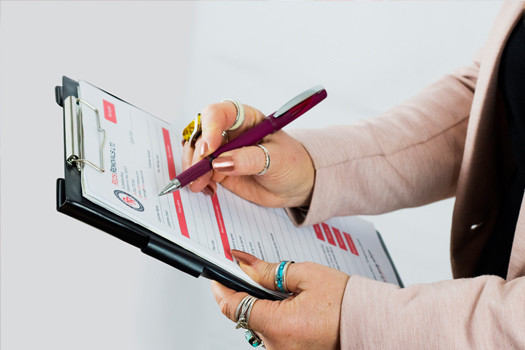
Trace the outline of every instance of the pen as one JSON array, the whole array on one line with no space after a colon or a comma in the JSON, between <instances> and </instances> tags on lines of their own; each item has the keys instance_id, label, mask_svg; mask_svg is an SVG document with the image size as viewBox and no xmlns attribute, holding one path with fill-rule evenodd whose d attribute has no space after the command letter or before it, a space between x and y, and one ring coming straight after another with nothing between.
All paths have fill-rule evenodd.
<instances>
[{"instance_id":1,"label":"pen","mask_svg":"<svg viewBox=\"0 0 525 350\"><path fill-rule=\"evenodd\" d=\"M303 92L286 103L274 113L266 117L263 121L234 139L218 148L215 152L195 164L175 177L158 195L161 196L180 189L202 176L212 169L212 164L213 160L223 153L235 149L256 144L266 136L279 130L315 106L327 96L326 90L322 86L318 85Z\"/></svg>"}]
</instances>

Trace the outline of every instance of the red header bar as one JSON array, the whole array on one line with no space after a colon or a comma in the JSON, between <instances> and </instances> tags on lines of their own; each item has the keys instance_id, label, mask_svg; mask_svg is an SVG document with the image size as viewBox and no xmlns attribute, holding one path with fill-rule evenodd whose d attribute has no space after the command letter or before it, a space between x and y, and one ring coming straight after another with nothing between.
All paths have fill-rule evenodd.
<instances>
[{"instance_id":1,"label":"red header bar","mask_svg":"<svg viewBox=\"0 0 525 350\"><path fill-rule=\"evenodd\" d=\"M179 224L182 235L190 239L185 218L184 212L180 195L179 191L172 192L174 200ZM170 139L169 132L166 128L162 128L163 135L167 159L169 175L170 179L176 178L176 173Z\"/></svg>"}]
</instances>

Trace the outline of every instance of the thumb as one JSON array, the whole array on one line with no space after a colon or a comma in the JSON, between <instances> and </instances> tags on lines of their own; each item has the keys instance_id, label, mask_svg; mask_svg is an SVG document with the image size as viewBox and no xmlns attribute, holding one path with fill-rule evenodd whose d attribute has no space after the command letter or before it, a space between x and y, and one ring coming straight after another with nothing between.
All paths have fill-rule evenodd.
<instances>
[{"instance_id":1,"label":"thumb","mask_svg":"<svg viewBox=\"0 0 525 350\"><path fill-rule=\"evenodd\" d=\"M237 259L242 270L248 274L255 282L268 289L274 290L278 290L275 284L276 269L279 265L279 263L269 263L259 259L248 253L236 250L231 250L231 254ZM294 264L289 265L286 275L286 288L293 293L297 293L301 291L300 285L307 277L300 267L301 264Z\"/></svg>"}]
</instances>

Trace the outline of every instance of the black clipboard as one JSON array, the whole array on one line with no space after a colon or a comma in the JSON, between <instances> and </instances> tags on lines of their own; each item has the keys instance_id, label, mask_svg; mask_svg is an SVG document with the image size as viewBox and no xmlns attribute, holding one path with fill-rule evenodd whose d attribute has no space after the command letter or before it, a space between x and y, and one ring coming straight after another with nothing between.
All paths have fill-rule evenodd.
<instances>
[{"instance_id":1,"label":"black clipboard","mask_svg":"<svg viewBox=\"0 0 525 350\"><path fill-rule=\"evenodd\" d=\"M117 215L87 200L82 196L81 177L78 163L83 161L76 151L78 139L78 131L75 125L77 116L72 110L73 103L78 103L78 82L64 76L62 80L62 86L55 87L55 94L56 102L63 108L64 128L64 178L57 179L57 211L72 217L101 230L138 248L144 253L184 272L195 277L201 276L210 279L215 280L232 289L246 292L256 297L265 299L276 300L276 296L259 289L193 253L141 226ZM113 95L112 96L120 100L124 101Z\"/></svg>"}]
</instances>

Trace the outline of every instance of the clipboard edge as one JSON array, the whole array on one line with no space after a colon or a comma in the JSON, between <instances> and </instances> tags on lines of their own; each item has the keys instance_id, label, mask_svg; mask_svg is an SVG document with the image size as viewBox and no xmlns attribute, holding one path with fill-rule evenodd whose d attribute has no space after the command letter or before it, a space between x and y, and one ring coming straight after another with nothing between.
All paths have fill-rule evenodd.
<instances>
[{"instance_id":1,"label":"clipboard edge","mask_svg":"<svg viewBox=\"0 0 525 350\"><path fill-rule=\"evenodd\" d=\"M382 237L380 233L376 230L377 235L381 245L392 267L399 285L401 288L405 288L403 283L396 267L390 254Z\"/></svg>"}]
</instances>

